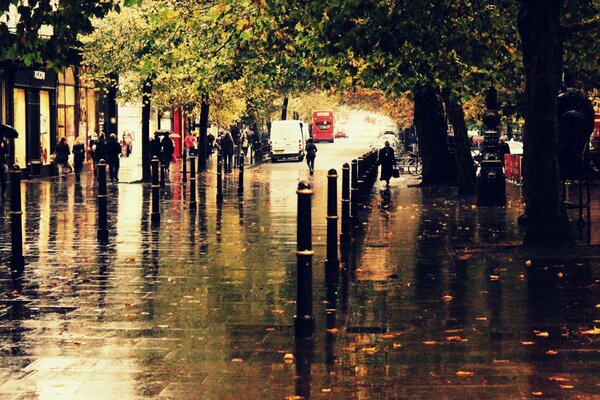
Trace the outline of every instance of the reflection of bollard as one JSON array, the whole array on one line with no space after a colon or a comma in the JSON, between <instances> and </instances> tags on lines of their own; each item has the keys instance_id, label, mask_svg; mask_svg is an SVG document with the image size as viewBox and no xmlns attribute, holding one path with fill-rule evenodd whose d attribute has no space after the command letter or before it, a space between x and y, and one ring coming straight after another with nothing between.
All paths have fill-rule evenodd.
<instances>
[{"instance_id":1,"label":"reflection of bollard","mask_svg":"<svg viewBox=\"0 0 600 400\"><path fill-rule=\"evenodd\" d=\"M358 163L355 158L351 163L351 208L350 213L351 211L351 217L352 225L356 226L357 222L358 206L359 199L358 186Z\"/></svg>"},{"instance_id":2,"label":"reflection of bollard","mask_svg":"<svg viewBox=\"0 0 600 400\"><path fill-rule=\"evenodd\" d=\"M326 264L326 277L331 274L332 281L336 286L338 282L339 261L338 258L338 225L337 202L337 182L338 176L335 169L330 169L328 173L328 191L327 214L327 239Z\"/></svg>"},{"instance_id":3,"label":"reflection of bollard","mask_svg":"<svg viewBox=\"0 0 600 400\"><path fill-rule=\"evenodd\" d=\"M222 184L222 169L223 161L222 156L219 151L217 158L217 203L221 203L223 199Z\"/></svg>"},{"instance_id":4,"label":"reflection of bollard","mask_svg":"<svg viewBox=\"0 0 600 400\"><path fill-rule=\"evenodd\" d=\"M312 307L312 259L314 253L312 249L312 229L311 206L311 200L313 193L310 183L303 181L298 184L297 195L298 199L297 208L297 249L296 253L297 259L297 290L296 313L294 320L295 336L298 338L309 338L313 336L314 330L314 323Z\"/></svg>"},{"instance_id":5,"label":"reflection of bollard","mask_svg":"<svg viewBox=\"0 0 600 400\"><path fill-rule=\"evenodd\" d=\"M294 359L295 367L295 398L302 399L311 399L311 369L314 357L314 341L310 339L304 339L295 337L295 344Z\"/></svg>"},{"instance_id":6,"label":"reflection of bollard","mask_svg":"<svg viewBox=\"0 0 600 400\"><path fill-rule=\"evenodd\" d=\"M183 152L182 161L182 182L185 183L187 182L187 156L188 150L184 150Z\"/></svg>"},{"instance_id":7,"label":"reflection of bollard","mask_svg":"<svg viewBox=\"0 0 600 400\"><path fill-rule=\"evenodd\" d=\"M241 151L240 153L239 160L239 170L238 189L238 193L239 195L243 195L244 189L244 155Z\"/></svg>"},{"instance_id":8,"label":"reflection of bollard","mask_svg":"<svg viewBox=\"0 0 600 400\"><path fill-rule=\"evenodd\" d=\"M164 164L162 162L160 165L160 187L163 188L165 187L165 173L166 169Z\"/></svg>"},{"instance_id":9,"label":"reflection of bollard","mask_svg":"<svg viewBox=\"0 0 600 400\"><path fill-rule=\"evenodd\" d=\"M196 200L196 165L195 167L196 158L195 156L191 156L189 157L190 165L190 209L195 210L197 205Z\"/></svg>"},{"instance_id":10,"label":"reflection of bollard","mask_svg":"<svg viewBox=\"0 0 600 400\"><path fill-rule=\"evenodd\" d=\"M351 239L350 228L350 167L348 163L345 163L342 168L342 173L341 216L341 227L340 242L347 242Z\"/></svg>"},{"instance_id":11,"label":"reflection of bollard","mask_svg":"<svg viewBox=\"0 0 600 400\"><path fill-rule=\"evenodd\" d=\"M108 243L108 233L107 210L107 202L106 169L107 166L104 160L100 160L97 166L97 170L96 175L98 179L97 182L98 186L97 191L98 219L97 228L97 237L100 243L104 244Z\"/></svg>"},{"instance_id":12,"label":"reflection of bollard","mask_svg":"<svg viewBox=\"0 0 600 400\"><path fill-rule=\"evenodd\" d=\"M152 201L151 222L154 227L160 224L160 195L159 172L159 166L160 162L155 155L151 161L152 177Z\"/></svg>"},{"instance_id":13,"label":"reflection of bollard","mask_svg":"<svg viewBox=\"0 0 600 400\"><path fill-rule=\"evenodd\" d=\"M11 273L13 277L21 277L23 273L24 269L23 242L22 217L21 202L21 171L18 165L14 165L10 171L11 187L11 209L10 213L11 217Z\"/></svg>"}]
</instances>

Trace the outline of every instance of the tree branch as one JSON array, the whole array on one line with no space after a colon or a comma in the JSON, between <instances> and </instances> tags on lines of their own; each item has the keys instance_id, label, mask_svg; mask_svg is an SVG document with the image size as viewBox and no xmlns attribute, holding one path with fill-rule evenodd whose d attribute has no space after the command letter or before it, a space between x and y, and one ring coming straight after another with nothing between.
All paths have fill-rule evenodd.
<instances>
[{"instance_id":1,"label":"tree branch","mask_svg":"<svg viewBox=\"0 0 600 400\"><path fill-rule=\"evenodd\" d=\"M592 29L600 25L600 15L598 15L593 18L586 20L576 24L573 24L563 27L562 31L564 36L570 35L574 33L585 31Z\"/></svg>"}]
</instances>

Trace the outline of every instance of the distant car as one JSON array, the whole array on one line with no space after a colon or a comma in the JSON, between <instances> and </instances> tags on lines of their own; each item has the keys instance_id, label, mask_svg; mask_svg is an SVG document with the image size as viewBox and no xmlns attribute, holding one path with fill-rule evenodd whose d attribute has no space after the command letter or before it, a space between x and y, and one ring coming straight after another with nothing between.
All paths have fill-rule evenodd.
<instances>
[{"instance_id":1,"label":"distant car","mask_svg":"<svg viewBox=\"0 0 600 400\"><path fill-rule=\"evenodd\" d=\"M334 137L335 139L342 138L348 138L348 134L345 131L341 130L337 130L339 131L335 132Z\"/></svg>"}]
</instances>

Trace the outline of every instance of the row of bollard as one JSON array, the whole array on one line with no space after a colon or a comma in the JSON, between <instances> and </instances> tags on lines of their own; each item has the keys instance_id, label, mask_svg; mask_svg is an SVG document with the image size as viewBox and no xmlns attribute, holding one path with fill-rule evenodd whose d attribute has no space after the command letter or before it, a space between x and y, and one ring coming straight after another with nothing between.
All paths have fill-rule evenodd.
<instances>
[{"instance_id":1,"label":"row of bollard","mask_svg":"<svg viewBox=\"0 0 600 400\"><path fill-rule=\"evenodd\" d=\"M314 319L312 307L312 258L314 253L312 249L312 220L311 199L313 192L311 185L304 181L299 183L296 193L298 197L297 230L297 287L296 314L294 318L294 331L297 339L310 339L314 333ZM353 234L352 226L356 227L358 222L358 213L365 202L368 198L377 177L377 152L369 152L352 161L351 165L345 163L342 168L341 219L340 245L347 246L351 241ZM326 326L330 333L336 326L337 292L339 282L340 263L338 257L338 243L337 182L338 176L335 168L328 171L327 210L327 235L325 268Z\"/></svg>"}]
</instances>

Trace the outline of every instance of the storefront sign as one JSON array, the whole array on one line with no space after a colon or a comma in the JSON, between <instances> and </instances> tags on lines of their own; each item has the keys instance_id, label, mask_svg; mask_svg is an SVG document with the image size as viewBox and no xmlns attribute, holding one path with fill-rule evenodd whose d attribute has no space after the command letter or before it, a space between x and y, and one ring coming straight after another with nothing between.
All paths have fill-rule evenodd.
<instances>
[{"instance_id":1,"label":"storefront sign","mask_svg":"<svg viewBox=\"0 0 600 400\"><path fill-rule=\"evenodd\" d=\"M34 71L33 73L34 79L41 80L45 80L46 78L46 73L43 71Z\"/></svg>"}]
</instances>

